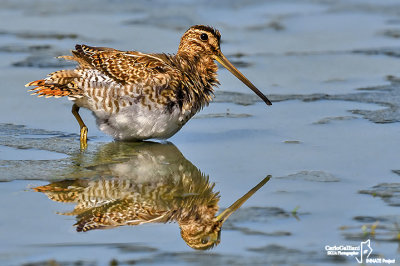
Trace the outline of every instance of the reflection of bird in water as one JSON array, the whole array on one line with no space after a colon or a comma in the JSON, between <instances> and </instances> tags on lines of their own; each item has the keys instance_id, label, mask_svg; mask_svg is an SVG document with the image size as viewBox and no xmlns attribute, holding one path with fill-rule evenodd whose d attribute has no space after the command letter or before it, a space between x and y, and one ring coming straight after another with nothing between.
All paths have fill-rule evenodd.
<instances>
[{"instance_id":1,"label":"reflection of bird in water","mask_svg":"<svg viewBox=\"0 0 400 266\"><path fill-rule=\"evenodd\" d=\"M266 178L252 190L219 215L215 216L218 210L219 193L213 191L214 184L183 156L173 144L145 143L140 145L130 146L126 143L111 143L104 148L108 151L114 151L115 161L89 167L92 171L96 171L96 178L89 179L65 180L34 188L35 191L42 192L55 201L76 203L74 210L63 215L76 215L77 221L77 231L86 231L95 229L110 228L125 225L138 225L146 223L165 223L171 221L175 221L179 224L182 237L190 247L197 249L207 249L219 243L221 227L224 221L248 199L251 195L268 181L270 177ZM102 161L102 151L96 160ZM130 150L131 156L127 156Z\"/></svg>"},{"instance_id":2,"label":"reflection of bird in water","mask_svg":"<svg viewBox=\"0 0 400 266\"><path fill-rule=\"evenodd\" d=\"M87 140L87 128L79 114L79 107L85 107L92 111L101 130L117 139L130 140L143 140L152 138L165 139L175 134L191 117L212 100L213 88L218 82L216 73L218 68L214 60L218 61L251 89L265 102L270 106L271 103L249 80L234 67L222 53L220 47L220 31L207 26L197 25L188 29L183 35L176 55L156 54L147 54L134 51L120 51L115 49L103 47L92 47L84 45L76 45L71 56L62 56L62 58L75 61L79 64L75 70L62 70L51 73L44 79L31 82L25 86L37 86L30 90L39 96L54 97L68 96L74 103L72 112L81 127L81 145L85 148Z\"/></svg>"}]
</instances>

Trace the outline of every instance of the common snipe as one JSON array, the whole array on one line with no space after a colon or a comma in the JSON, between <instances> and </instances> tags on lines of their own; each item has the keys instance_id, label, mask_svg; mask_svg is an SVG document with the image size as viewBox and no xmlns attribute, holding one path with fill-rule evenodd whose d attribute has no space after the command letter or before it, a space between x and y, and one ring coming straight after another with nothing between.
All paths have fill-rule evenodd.
<instances>
[{"instance_id":1,"label":"common snipe","mask_svg":"<svg viewBox=\"0 0 400 266\"><path fill-rule=\"evenodd\" d=\"M112 142L107 144L93 159L82 163L78 173L73 172L66 176L64 180L33 188L36 191L44 193L53 201L75 203L74 211L60 214L77 216L76 231L83 232L98 229L108 229L125 225L135 226L148 223L158 223L177 222L181 230L181 236L190 247L197 249L207 249L217 245L220 241L221 228L229 216L233 213L248 199L269 180L270 176L267 177L228 208L218 215L219 192L214 190L214 183L210 182L208 177L182 155L174 145L169 143L150 143L144 142L138 145L131 143ZM83 175L87 178L75 178Z\"/></svg>"},{"instance_id":2,"label":"common snipe","mask_svg":"<svg viewBox=\"0 0 400 266\"><path fill-rule=\"evenodd\" d=\"M241 73L234 67L222 53L220 47L220 35L219 31L208 26L196 25L189 28L182 36L177 54L173 55L161 54L147 54L134 51L124 51L103 47L92 47L85 45L76 45L71 56L61 56L61 58L78 62L77 68L72 70L62 70L51 73L47 78L31 82L25 86L37 86L30 90L39 96L54 97L68 96L74 102L72 112L80 126L80 134L81 146L87 146L87 128L79 114L79 108L84 107L92 111L96 118L99 128L116 139L125 140L166 139L172 136L195 114L212 100L215 85L219 84L216 73L218 68L214 60L216 60L256 93L266 104L271 105L267 97L263 94Z\"/></svg>"}]
</instances>

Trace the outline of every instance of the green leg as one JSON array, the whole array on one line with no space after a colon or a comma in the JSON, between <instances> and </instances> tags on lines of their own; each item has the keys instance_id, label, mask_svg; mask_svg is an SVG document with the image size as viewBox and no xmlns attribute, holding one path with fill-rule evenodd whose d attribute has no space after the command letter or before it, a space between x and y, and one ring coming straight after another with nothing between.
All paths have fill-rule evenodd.
<instances>
[{"instance_id":1,"label":"green leg","mask_svg":"<svg viewBox=\"0 0 400 266\"><path fill-rule=\"evenodd\" d=\"M78 122L80 127L80 146L82 150L85 150L87 147L87 137L88 129L82 119L79 114L79 111L80 107L75 104L72 107L72 113Z\"/></svg>"}]
</instances>

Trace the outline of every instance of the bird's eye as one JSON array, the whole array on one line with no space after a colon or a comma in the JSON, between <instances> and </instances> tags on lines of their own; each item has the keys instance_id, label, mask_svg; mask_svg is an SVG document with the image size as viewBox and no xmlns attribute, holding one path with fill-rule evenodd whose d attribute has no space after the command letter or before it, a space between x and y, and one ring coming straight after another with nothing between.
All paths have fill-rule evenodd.
<instances>
[{"instance_id":1,"label":"bird's eye","mask_svg":"<svg viewBox=\"0 0 400 266\"><path fill-rule=\"evenodd\" d=\"M202 41L207 41L208 39L208 35L204 33L202 33L200 37Z\"/></svg>"},{"instance_id":2,"label":"bird's eye","mask_svg":"<svg viewBox=\"0 0 400 266\"><path fill-rule=\"evenodd\" d=\"M202 245L203 244L207 244L208 242L208 238L204 238L202 239L201 240Z\"/></svg>"}]
</instances>

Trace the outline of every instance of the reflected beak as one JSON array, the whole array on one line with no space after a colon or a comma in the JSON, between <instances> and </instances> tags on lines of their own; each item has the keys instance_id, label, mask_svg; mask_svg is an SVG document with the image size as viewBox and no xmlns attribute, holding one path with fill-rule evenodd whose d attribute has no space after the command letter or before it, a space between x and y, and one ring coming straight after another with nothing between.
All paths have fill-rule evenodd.
<instances>
[{"instance_id":1,"label":"reflected beak","mask_svg":"<svg viewBox=\"0 0 400 266\"><path fill-rule=\"evenodd\" d=\"M223 66L227 69L240 80L252 90L268 105L272 105L272 104L268 98L251 83L235 66L231 63L229 61L222 53L220 50L217 55L214 55L214 59L216 60Z\"/></svg>"},{"instance_id":2,"label":"reflected beak","mask_svg":"<svg viewBox=\"0 0 400 266\"><path fill-rule=\"evenodd\" d=\"M234 203L228 208L221 213L221 214L217 216L216 221L220 222L222 224L221 225L226 221L228 217L232 214L244 204L250 197L270 180L271 176L272 175L269 175L265 178L258 184L243 196Z\"/></svg>"}]
</instances>

